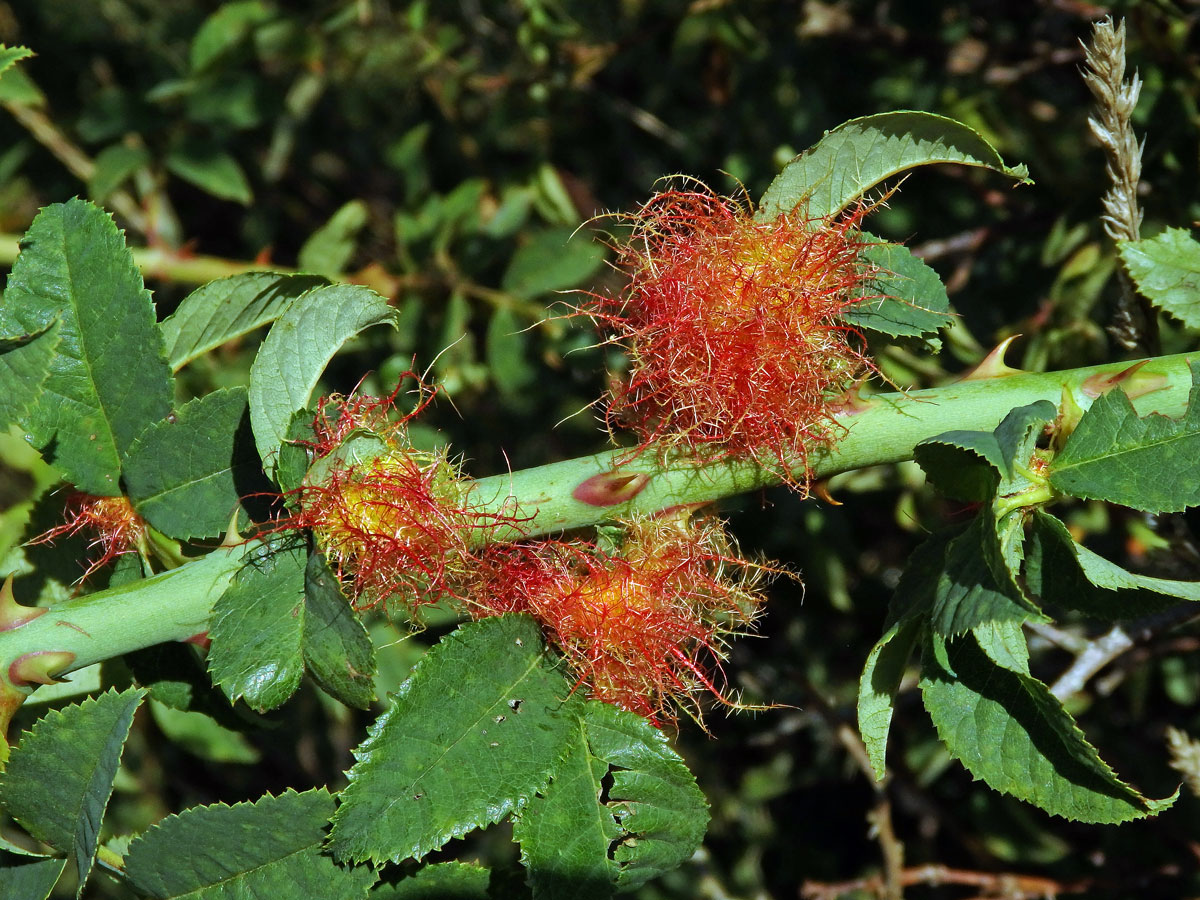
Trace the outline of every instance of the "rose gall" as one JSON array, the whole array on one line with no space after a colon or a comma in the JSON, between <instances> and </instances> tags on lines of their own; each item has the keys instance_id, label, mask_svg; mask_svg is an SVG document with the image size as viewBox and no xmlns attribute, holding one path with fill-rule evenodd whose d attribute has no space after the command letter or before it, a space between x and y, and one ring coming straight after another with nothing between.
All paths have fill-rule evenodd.
<instances>
[{"instance_id":1,"label":"rose gall","mask_svg":"<svg viewBox=\"0 0 1200 900\"><path fill-rule=\"evenodd\" d=\"M333 395L322 400L313 423L313 440L300 442L310 450L311 465L302 485L286 495L296 510L271 531L310 530L356 608L401 607L416 623L421 607L447 599L463 601L464 584L473 576L475 554L497 528L520 524L517 517L480 508L471 498L473 485L445 449L421 450L412 445L407 424L429 404L432 394L419 387L420 399L414 411L394 421L390 416L396 394L383 398Z\"/></svg>"},{"instance_id":2,"label":"rose gall","mask_svg":"<svg viewBox=\"0 0 1200 900\"><path fill-rule=\"evenodd\" d=\"M739 706L720 685L720 666L727 655L727 639L750 628L763 604L759 583L775 569L743 559L716 520L690 521L686 514L627 523L620 553L607 551L590 542L542 542L492 547L484 559L480 587L475 593L473 614L478 617L513 612L529 614L542 625L549 642L562 653L579 686L587 688L591 696L644 716L655 724L674 723L680 710L700 722L704 694L728 706Z\"/></svg>"},{"instance_id":3,"label":"rose gall","mask_svg":"<svg viewBox=\"0 0 1200 900\"><path fill-rule=\"evenodd\" d=\"M76 491L68 496L65 505L65 522L28 541L32 545L47 543L53 544L57 537L82 534L90 537L89 550L99 550L98 555L88 561L88 567L78 581L82 582L120 555L144 551L146 546L146 523L134 509L128 498L121 496L99 497Z\"/></svg>"},{"instance_id":4,"label":"rose gall","mask_svg":"<svg viewBox=\"0 0 1200 900\"><path fill-rule=\"evenodd\" d=\"M833 218L809 219L799 210L768 220L755 219L749 207L704 189L661 191L628 218L632 232L617 246L617 265L629 272L629 287L619 296L596 296L584 310L629 354L630 370L612 386L605 417L610 430L632 429L643 449L654 443L663 450L681 449L703 460L733 456L758 461L803 491L812 480L806 460L814 447L832 444L841 432L834 418L837 398L856 379L872 369L858 334L839 315L861 298L863 286L876 273L859 258L866 243L857 228L867 206Z\"/></svg>"}]
</instances>

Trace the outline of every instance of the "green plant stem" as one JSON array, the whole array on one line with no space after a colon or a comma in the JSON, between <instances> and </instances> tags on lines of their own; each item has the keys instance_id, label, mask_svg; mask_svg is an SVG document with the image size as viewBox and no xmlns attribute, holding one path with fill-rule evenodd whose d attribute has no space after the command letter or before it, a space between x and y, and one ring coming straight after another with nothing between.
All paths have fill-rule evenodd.
<instances>
[{"instance_id":1,"label":"green plant stem","mask_svg":"<svg viewBox=\"0 0 1200 900\"><path fill-rule=\"evenodd\" d=\"M535 537L674 507L707 502L778 483L779 477L754 464L729 460L702 466L686 460L662 461L652 449L630 459L630 452L618 450L477 480L474 496L479 507L494 512L518 510L527 519L499 538ZM42 616L0 634L0 679L19 656L41 649L74 653L70 671L157 643L185 640L206 629L212 605L225 589L255 541L238 547L220 549L162 575L61 603ZM838 419L847 431L835 445L814 452L809 461L814 477L823 478L862 467L910 459L916 443L951 429L992 430L1012 408L1044 399L1058 404L1066 390L1083 409L1094 399L1084 388L1128 369L1129 363L1114 364L1052 373L1020 373L954 383L936 389L874 395ZM1145 392L1134 401L1139 412L1179 415L1185 408L1191 384L1186 354L1152 359L1138 371L1135 385ZM577 500L572 494L585 480L613 475L643 475L644 488L622 503L602 506Z\"/></svg>"}]
</instances>

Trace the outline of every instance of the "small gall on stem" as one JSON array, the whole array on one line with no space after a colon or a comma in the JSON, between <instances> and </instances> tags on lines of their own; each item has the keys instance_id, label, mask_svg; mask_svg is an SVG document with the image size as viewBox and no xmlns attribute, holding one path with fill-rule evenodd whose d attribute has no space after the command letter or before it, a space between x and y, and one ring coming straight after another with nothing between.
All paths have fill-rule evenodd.
<instances>
[{"instance_id":1,"label":"small gall on stem","mask_svg":"<svg viewBox=\"0 0 1200 900\"><path fill-rule=\"evenodd\" d=\"M445 449L417 450L409 438L407 424L427 406L433 396L421 387L422 398L414 411L394 422L390 416L395 397L332 396L323 400L313 425L314 439L305 443L314 459L302 486L288 493L296 511L274 527L273 531L310 530L357 609L397 605L417 621L421 607L446 599L463 599L463 586L473 575L475 554L495 530L520 525L518 516L484 509L471 500L473 485Z\"/></svg>"},{"instance_id":2,"label":"small gall on stem","mask_svg":"<svg viewBox=\"0 0 1200 900\"><path fill-rule=\"evenodd\" d=\"M529 614L543 626L549 642L561 652L578 683L594 697L642 715L658 726L675 721L680 710L700 722L704 694L729 707L740 706L722 686L721 670L730 637L750 630L764 601L760 588L763 577L778 570L743 559L719 523L713 520L696 521L686 514L627 523L620 553L607 551L590 542L545 542L493 547L487 555L472 613L477 617L514 612Z\"/></svg>"},{"instance_id":3,"label":"small gall on stem","mask_svg":"<svg viewBox=\"0 0 1200 900\"><path fill-rule=\"evenodd\" d=\"M58 537L80 535L90 537L89 550L99 551L88 563L88 567L78 581L84 582L95 572L122 555L137 552L145 556L148 552L146 523L125 496L99 497L77 492L68 496L65 506L65 522L28 541L29 545L52 544Z\"/></svg>"},{"instance_id":4,"label":"small gall on stem","mask_svg":"<svg viewBox=\"0 0 1200 900\"><path fill-rule=\"evenodd\" d=\"M842 432L835 420L840 395L860 376L873 370L860 336L840 315L856 301L876 271L859 257L866 243L857 226L870 207L862 206L835 218L809 219L799 210L764 222L753 217L748 206L704 190L663 190L628 218L632 232L617 248L618 264L630 273L629 287L619 296L597 296L582 310L630 354L630 371L613 386L605 415L610 429L631 428L643 450L653 443L662 451L681 447L704 460L728 456L754 459L802 491L809 485L808 455L815 446L832 444Z\"/></svg>"}]
</instances>

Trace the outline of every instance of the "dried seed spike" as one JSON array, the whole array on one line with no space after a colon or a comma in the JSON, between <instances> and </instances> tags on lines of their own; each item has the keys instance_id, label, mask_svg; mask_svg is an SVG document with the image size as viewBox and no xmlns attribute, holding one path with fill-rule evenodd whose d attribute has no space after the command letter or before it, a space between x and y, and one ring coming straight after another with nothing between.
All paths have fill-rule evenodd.
<instances>
[{"instance_id":1,"label":"dried seed spike","mask_svg":"<svg viewBox=\"0 0 1200 900\"><path fill-rule=\"evenodd\" d=\"M45 607L29 607L21 605L16 601L13 589L14 576L9 575L0 589L0 632L14 629L48 612Z\"/></svg>"},{"instance_id":2,"label":"dried seed spike","mask_svg":"<svg viewBox=\"0 0 1200 900\"><path fill-rule=\"evenodd\" d=\"M52 684L64 680L56 677L76 660L76 654L70 651L54 650L32 651L19 657L11 663L8 669L8 680L15 686L19 687L34 684Z\"/></svg>"}]
</instances>

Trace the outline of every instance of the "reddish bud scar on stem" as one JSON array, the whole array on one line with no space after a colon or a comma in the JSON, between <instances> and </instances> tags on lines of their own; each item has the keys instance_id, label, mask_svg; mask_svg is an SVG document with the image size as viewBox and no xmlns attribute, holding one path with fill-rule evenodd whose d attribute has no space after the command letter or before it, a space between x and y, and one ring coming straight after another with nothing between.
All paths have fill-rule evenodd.
<instances>
[{"instance_id":1,"label":"reddish bud scar on stem","mask_svg":"<svg viewBox=\"0 0 1200 900\"><path fill-rule=\"evenodd\" d=\"M602 507L620 504L631 500L644 489L650 480L650 476L644 473L624 474L613 471L598 474L587 479L576 487L572 493L573 498L581 502L594 506Z\"/></svg>"}]
</instances>

